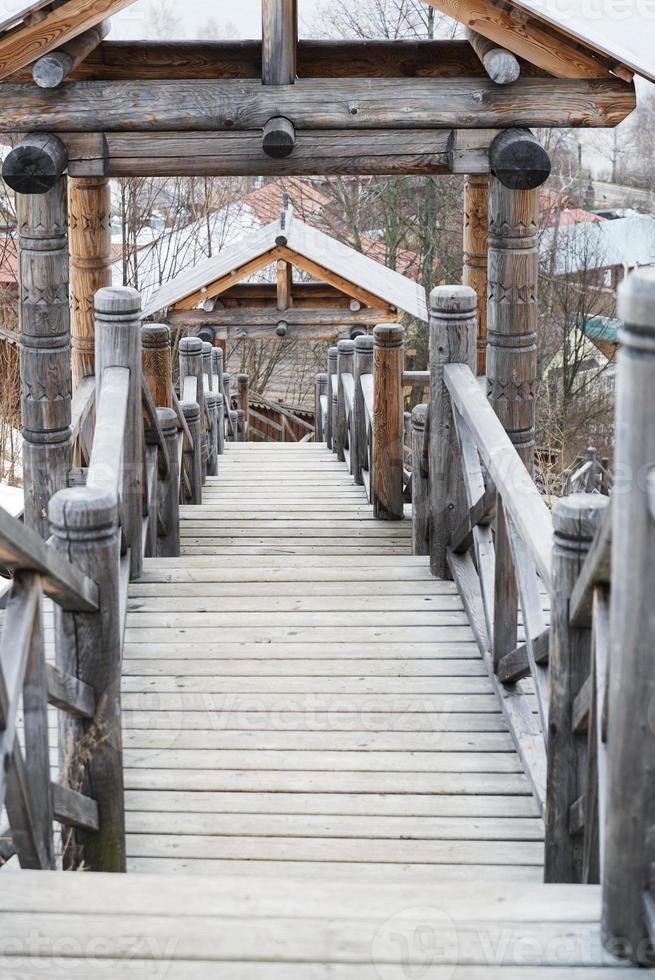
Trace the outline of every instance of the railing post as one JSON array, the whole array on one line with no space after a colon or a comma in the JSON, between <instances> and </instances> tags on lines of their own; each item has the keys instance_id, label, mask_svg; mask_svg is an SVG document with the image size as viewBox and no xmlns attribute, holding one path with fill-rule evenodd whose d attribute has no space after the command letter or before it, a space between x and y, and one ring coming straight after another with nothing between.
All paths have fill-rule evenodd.
<instances>
[{"instance_id":1,"label":"railing post","mask_svg":"<svg viewBox=\"0 0 655 980\"><path fill-rule=\"evenodd\" d=\"M241 373L237 377L237 386L239 407L244 414L243 421L243 441L247 441L248 436L249 416L249 375Z\"/></svg>"},{"instance_id":2,"label":"railing post","mask_svg":"<svg viewBox=\"0 0 655 980\"><path fill-rule=\"evenodd\" d=\"M327 381L327 422L326 441L328 449L334 450L335 420L333 395L335 391L337 380L337 365L338 351L336 346L328 348Z\"/></svg>"},{"instance_id":3,"label":"railing post","mask_svg":"<svg viewBox=\"0 0 655 980\"><path fill-rule=\"evenodd\" d=\"M142 492L143 476L142 472L143 446L141 321L141 297L136 290L124 287L106 287L97 292L95 300L96 324L96 404L100 403L103 371L109 367L128 367L130 372L129 400L124 445L123 482L121 498L123 534L130 551L130 578L135 579L140 576L142 568L142 529L143 509Z\"/></svg>"},{"instance_id":4,"label":"railing post","mask_svg":"<svg viewBox=\"0 0 655 980\"><path fill-rule=\"evenodd\" d=\"M446 552L451 536L461 518L461 470L450 396L444 381L444 368L449 363L466 363L475 374L476 362L477 297L474 290L467 286L455 285L435 287L430 294L430 393L429 407L430 561L432 573L439 578L450 578Z\"/></svg>"},{"instance_id":5,"label":"railing post","mask_svg":"<svg viewBox=\"0 0 655 980\"><path fill-rule=\"evenodd\" d=\"M573 628L569 622L569 605L571 595L608 502L607 498L585 494L578 494L556 500L553 509L554 546L553 550L550 639L550 691L548 721L548 758L545 860L545 882L578 883L583 882L584 835L570 832L571 807L584 795L586 783L587 741L574 732L572 723L574 702L591 673L591 628Z\"/></svg>"},{"instance_id":6,"label":"railing post","mask_svg":"<svg viewBox=\"0 0 655 980\"><path fill-rule=\"evenodd\" d=\"M215 396L216 400L217 435L217 455L220 456L224 454L225 429L224 404L223 395L218 391Z\"/></svg>"},{"instance_id":7,"label":"railing post","mask_svg":"<svg viewBox=\"0 0 655 980\"><path fill-rule=\"evenodd\" d=\"M198 337L183 337L179 343L179 354L180 398L184 398L183 386L185 377L195 377L197 381L197 402L199 410L200 437L199 442L202 479L207 475L208 446L205 437L205 402L203 376L204 371L203 356L203 341Z\"/></svg>"},{"instance_id":8,"label":"railing post","mask_svg":"<svg viewBox=\"0 0 655 980\"><path fill-rule=\"evenodd\" d=\"M218 475L218 424L219 426L218 411L219 399L222 406L222 398L216 393L212 391L205 394L205 398L209 422L208 440L209 446L207 469L208 476L214 476Z\"/></svg>"},{"instance_id":9,"label":"railing post","mask_svg":"<svg viewBox=\"0 0 655 980\"><path fill-rule=\"evenodd\" d=\"M513 190L503 185L497 177L491 177L489 199L488 316L487 387L489 400L528 470L533 470L535 397L537 365L536 331L537 327L538 237L539 189ZM517 646L518 593L503 507L497 507L495 549L496 556L495 577L494 664Z\"/></svg>"},{"instance_id":10,"label":"railing post","mask_svg":"<svg viewBox=\"0 0 655 980\"><path fill-rule=\"evenodd\" d=\"M69 289L68 268L66 178L61 178L44 194L16 194L20 268L20 357L23 473L26 525L45 538L49 537L48 502L53 494L67 486L72 457L70 430L72 384L71 375Z\"/></svg>"},{"instance_id":11,"label":"railing post","mask_svg":"<svg viewBox=\"0 0 655 980\"><path fill-rule=\"evenodd\" d=\"M404 515L403 481L404 477L403 406L402 374L404 363L404 328L396 324L381 324L374 328L374 377L373 462L371 476L371 493L375 518L386 520L401 520Z\"/></svg>"},{"instance_id":12,"label":"railing post","mask_svg":"<svg viewBox=\"0 0 655 980\"><path fill-rule=\"evenodd\" d=\"M325 419L322 419L321 398L327 395L327 373L318 373L315 379L315 440L317 443L325 441Z\"/></svg>"},{"instance_id":13,"label":"railing post","mask_svg":"<svg viewBox=\"0 0 655 980\"><path fill-rule=\"evenodd\" d=\"M610 633L608 780L609 784L603 912L603 936L614 951L622 943L627 957L636 962L652 961L652 940L644 919L643 900L652 878L655 849L653 826L655 819L655 666L655 605L653 589L655 570L655 278L652 269L633 274L619 291L619 314L625 325L620 335L621 348L618 355L615 483L612 501L613 510Z\"/></svg>"},{"instance_id":14,"label":"railing post","mask_svg":"<svg viewBox=\"0 0 655 980\"><path fill-rule=\"evenodd\" d=\"M193 441L193 448L189 465L189 477L192 495L191 504L198 505L202 503L202 432L199 406L197 402L181 402L181 408Z\"/></svg>"},{"instance_id":15,"label":"railing post","mask_svg":"<svg viewBox=\"0 0 655 980\"><path fill-rule=\"evenodd\" d=\"M469 175L465 178L464 191L464 259L462 283L474 289L477 297L477 375L484 376L486 372L487 346L487 273L489 175Z\"/></svg>"},{"instance_id":16,"label":"railing post","mask_svg":"<svg viewBox=\"0 0 655 980\"><path fill-rule=\"evenodd\" d=\"M49 512L55 550L98 584L100 608L96 613L67 612L55 605L56 662L58 667L91 687L96 695L96 715L92 721L83 722L61 712L59 745L60 769L73 789L86 791L98 803L99 830L95 832L74 831L79 853L68 855L67 860L83 863L94 871L121 872L126 871L121 716L121 648L122 632L119 595L119 560L118 503L116 494L106 489L87 487L60 490L50 501ZM83 735L87 744L75 750Z\"/></svg>"},{"instance_id":17,"label":"railing post","mask_svg":"<svg viewBox=\"0 0 655 980\"><path fill-rule=\"evenodd\" d=\"M414 555L428 555L430 551L429 524L429 461L426 442L426 431L428 415L428 405L422 404L414 407L411 418L412 430L411 435L412 457L412 542Z\"/></svg>"},{"instance_id":18,"label":"railing post","mask_svg":"<svg viewBox=\"0 0 655 980\"><path fill-rule=\"evenodd\" d=\"M215 381L215 388L219 393L224 394L223 385L224 363L224 357L222 348L212 347L212 368Z\"/></svg>"},{"instance_id":19,"label":"railing post","mask_svg":"<svg viewBox=\"0 0 655 980\"><path fill-rule=\"evenodd\" d=\"M203 373L207 378L207 386L209 391L214 391L213 378L213 358L212 354L213 348L212 344L207 341L203 341L202 348L202 355Z\"/></svg>"},{"instance_id":20,"label":"railing post","mask_svg":"<svg viewBox=\"0 0 655 980\"><path fill-rule=\"evenodd\" d=\"M170 328L165 324L156 324L150 323L142 326L141 334L143 361L143 372L150 389L155 406L173 408L173 388L171 358L171 343Z\"/></svg>"},{"instance_id":21,"label":"railing post","mask_svg":"<svg viewBox=\"0 0 655 980\"><path fill-rule=\"evenodd\" d=\"M354 370L354 394L352 434L353 443L351 447L351 468L354 480L357 485L364 485L363 471L368 465L367 416L365 402L361 384L361 377L366 374L373 374L373 360L374 338L370 335L361 335L355 339Z\"/></svg>"},{"instance_id":22,"label":"railing post","mask_svg":"<svg viewBox=\"0 0 655 980\"><path fill-rule=\"evenodd\" d=\"M237 408L235 413L236 419L236 423L237 441L242 442L246 442L246 430L245 426L246 424L245 420L246 418L244 410L240 408Z\"/></svg>"},{"instance_id":23,"label":"railing post","mask_svg":"<svg viewBox=\"0 0 655 980\"><path fill-rule=\"evenodd\" d=\"M337 380L336 447L337 459L345 462L345 455L344 451L348 436L348 429L347 408L341 379L344 374L354 374L354 340L340 340L337 345Z\"/></svg>"},{"instance_id":24,"label":"railing post","mask_svg":"<svg viewBox=\"0 0 655 980\"><path fill-rule=\"evenodd\" d=\"M177 417L174 410L166 407L157 409L157 414L167 450L169 461L169 474L165 481L160 478L158 485L159 506L164 518L166 533L158 538L157 547L157 554L162 557L178 557L180 552L179 502L180 492L180 477L178 459L178 448Z\"/></svg>"}]
</instances>

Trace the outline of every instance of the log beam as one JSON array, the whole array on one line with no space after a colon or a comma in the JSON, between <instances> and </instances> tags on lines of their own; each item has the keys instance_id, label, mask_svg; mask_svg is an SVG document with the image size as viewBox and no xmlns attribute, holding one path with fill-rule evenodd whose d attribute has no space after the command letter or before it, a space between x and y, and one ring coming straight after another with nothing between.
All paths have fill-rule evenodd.
<instances>
[{"instance_id":1,"label":"log beam","mask_svg":"<svg viewBox=\"0 0 655 980\"><path fill-rule=\"evenodd\" d=\"M59 48L39 58L35 63L32 70L32 76L35 83L45 89L54 89L60 86L71 73L107 36L110 30L110 20L105 20L86 31Z\"/></svg>"},{"instance_id":2,"label":"log beam","mask_svg":"<svg viewBox=\"0 0 655 980\"><path fill-rule=\"evenodd\" d=\"M197 331L206 326L214 328L216 339L240 340L245 338L262 339L270 335L283 319L289 328L289 336L299 337L305 333L311 338L347 336L353 326L372 327L383 322L396 322L398 317L397 309L390 307L364 307L357 311L337 308L307 309L293 307L281 312L272 307L251 309L239 307L206 313L201 310L189 310L171 311L167 318L173 330L186 330Z\"/></svg>"},{"instance_id":3,"label":"log beam","mask_svg":"<svg viewBox=\"0 0 655 980\"><path fill-rule=\"evenodd\" d=\"M467 27L466 34L468 41L483 65L490 79L497 84L506 85L517 81L520 76L521 68L518 58L511 52Z\"/></svg>"},{"instance_id":4,"label":"log beam","mask_svg":"<svg viewBox=\"0 0 655 980\"><path fill-rule=\"evenodd\" d=\"M334 79L326 95L325 85L318 80L300 79L293 85L279 86L275 92L255 80L159 81L143 87L124 82L70 83L62 88L55 103L50 95L32 84L4 83L0 91L0 132L11 133L31 131L63 132L178 131L208 131L261 129L273 114L292 119L297 129L404 129L421 128L604 127L617 125L636 107L635 86L615 78L604 80L522 78L510 87L496 85L488 79L377 79L373 86L368 79Z\"/></svg>"},{"instance_id":5,"label":"log beam","mask_svg":"<svg viewBox=\"0 0 655 980\"><path fill-rule=\"evenodd\" d=\"M267 85L292 85L296 78L297 0L262 0L261 8L262 12L262 84Z\"/></svg>"},{"instance_id":6,"label":"log beam","mask_svg":"<svg viewBox=\"0 0 655 980\"><path fill-rule=\"evenodd\" d=\"M2 176L10 188L21 194L43 194L55 187L64 173L68 164L68 153L65 145L56 137L46 133L30 133L9 152L3 163Z\"/></svg>"},{"instance_id":7,"label":"log beam","mask_svg":"<svg viewBox=\"0 0 655 980\"><path fill-rule=\"evenodd\" d=\"M491 144L489 154L490 170L504 186L514 190L526 190L540 187L549 177L551 170L551 162L548 154L535 137L527 130L507 130L497 136Z\"/></svg>"}]
</instances>

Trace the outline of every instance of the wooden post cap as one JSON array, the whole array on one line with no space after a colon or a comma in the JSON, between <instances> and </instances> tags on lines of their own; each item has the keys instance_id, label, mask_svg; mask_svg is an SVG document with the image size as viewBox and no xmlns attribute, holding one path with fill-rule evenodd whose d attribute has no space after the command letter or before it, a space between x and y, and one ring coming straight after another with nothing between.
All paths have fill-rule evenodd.
<instances>
[{"instance_id":1,"label":"wooden post cap","mask_svg":"<svg viewBox=\"0 0 655 980\"><path fill-rule=\"evenodd\" d=\"M417 431L425 430L427 419L428 408L427 404L421 404L414 407L411 414L411 420L412 428Z\"/></svg>"},{"instance_id":2,"label":"wooden post cap","mask_svg":"<svg viewBox=\"0 0 655 980\"><path fill-rule=\"evenodd\" d=\"M218 414L219 412L219 417L222 417L224 400L222 393L218 392L213 392L217 408Z\"/></svg>"},{"instance_id":3,"label":"wooden post cap","mask_svg":"<svg viewBox=\"0 0 655 980\"><path fill-rule=\"evenodd\" d=\"M249 379L249 375L246 373L239 373L237 376L237 384L240 386L248 384Z\"/></svg>"},{"instance_id":4,"label":"wooden post cap","mask_svg":"<svg viewBox=\"0 0 655 980\"><path fill-rule=\"evenodd\" d=\"M68 166L68 149L56 136L45 133L31 133L15 147L11 150L3 162L2 175L9 187L17 193L26 194L43 194L53 188Z\"/></svg>"},{"instance_id":5,"label":"wooden post cap","mask_svg":"<svg viewBox=\"0 0 655 980\"><path fill-rule=\"evenodd\" d=\"M338 356L338 348L335 346L333 346L328 349L328 361L336 361Z\"/></svg>"},{"instance_id":6,"label":"wooden post cap","mask_svg":"<svg viewBox=\"0 0 655 980\"><path fill-rule=\"evenodd\" d=\"M473 288L463 285L443 285L434 288L430 293L430 308L432 313L457 317L461 315L467 317L477 310L477 294Z\"/></svg>"},{"instance_id":7,"label":"wooden post cap","mask_svg":"<svg viewBox=\"0 0 655 980\"><path fill-rule=\"evenodd\" d=\"M315 382L319 385L327 385L327 373L318 373L315 377Z\"/></svg>"},{"instance_id":8,"label":"wooden post cap","mask_svg":"<svg viewBox=\"0 0 655 980\"><path fill-rule=\"evenodd\" d=\"M655 348L655 269L641 269L628 276L620 286L618 292L618 313L624 324L619 333L619 339L623 345L651 351Z\"/></svg>"},{"instance_id":9,"label":"wooden post cap","mask_svg":"<svg viewBox=\"0 0 655 980\"><path fill-rule=\"evenodd\" d=\"M142 348L144 351L157 350L168 350L170 346L171 335L169 326L165 324L159 324L149 323L142 326L141 333Z\"/></svg>"},{"instance_id":10,"label":"wooden post cap","mask_svg":"<svg viewBox=\"0 0 655 980\"><path fill-rule=\"evenodd\" d=\"M565 547L577 549L576 545L586 549L598 530L603 513L610 504L610 498L599 494L580 493L556 499L553 508L553 527L557 542Z\"/></svg>"},{"instance_id":11,"label":"wooden post cap","mask_svg":"<svg viewBox=\"0 0 655 980\"><path fill-rule=\"evenodd\" d=\"M216 392L210 391L205 393L205 399L208 409L213 410L218 406L219 402L219 396Z\"/></svg>"},{"instance_id":12,"label":"wooden post cap","mask_svg":"<svg viewBox=\"0 0 655 980\"><path fill-rule=\"evenodd\" d=\"M49 499L48 514L53 534L58 537L68 537L71 532L77 532L78 536L83 538L87 535L93 536L102 530L112 531L118 524L118 498L116 492L107 488L88 486L64 488Z\"/></svg>"},{"instance_id":13,"label":"wooden post cap","mask_svg":"<svg viewBox=\"0 0 655 980\"><path fill-rule=\"evenodd\" d=\"M517 190L525 190L537 188L543 184L551 173L551 163L548 153L529 130L523 129L505 130L497 136L491 144L489 152L490 168L495 177L507 188Z\"/></svg>"},{"instance_id":14,"label":"wooden post cap","mask_svg":"<svg viewBox=\"0 0 655 980\"><path fill-rule=\"evenodd\" d=\"M355 346L354 341L349 339L338 340L337 349L337 354L346 355L354 354Z\"/></svg>"},{"instance_id":15,"label":"wooden post cap","mask_svg":"<svg viewBox=\"0 0 655 980\"><path fill-rule=\"evenodd\" d=\"M205 340L204 341L202 337L198 337L202 342L202 350L203 356L211 356L213 349L213 345L209 342Z\"/></svg>"},{"instance_id":16,"label":"wooden post cap","mask_svg":"<svg viewBox=\"0 0 655 980\"><path fill-rule=\"evenodd\" d=\"M214 347L212 351L212 356L214 364L214 371L216 375L220 378L222 378L223 372L223 349Z\"/></svg>"},{"instance_id":17,"label":"wooden post cap","mask_svg":"<svg viewBox=\"0 0 655 980\"><path fill-rule=\"evenodd\" d=\"M199 420L200 412L198 402L188 402L182 402L180 407L187 422L194 422Z\"/></svg>"},{"instance_id":18,"label":"wooden post cap","mask_svg":"<svg viewBox=\"0 0 655 980\"><path fill-rule=\"evenodd\" d=\"M179 353L188 356L202 356L203 350L203 341L198 337L183 337L179 343Z\"/></svg>"},{"instance_id":19,"label":"wooden post cap","mask_svg":"<svg viewBox=\"0 0 655 980\"><path fill-rule=\"evenodd\" d=\"M355 352L371 352L374 347L374 336L367 334L363 334L363 335L356 337L354 341Z\"/></svg>"},{"instance_id":20,"label":"wooden post cap","mask_svg":"<svg viewBox=\"0 0 655 980\"><path fill-rule=\"evenodd\" d=\"M176 413L172 408L162 407L157 409L157 415L162 433L164 437L176 435L177 433L177 417Z\"/></svg>"},{"instance_id":21,"label":"wooden post cap","mask_svg":"<svg viewBox=\"0 0 655 980\"><path fill-rule=\"evenodd\" d=\"M389 348L403 347L404 337L404 328L398 324L379 324L374 329L374 346Z\"/></svg>"},{"instance_id":22,"label":"wooden post cap","mask_svg":"<svg viewBox=\"0 0 655 980\"><path fill-rule=\"evenodd\" d=\"M137 290L130 287L105 287L96 292L94 301L96 316L100 318L107 318L112 320L121 319L132 319L141 312L141 295Z\"/></svg>"},{"instance_id":23,"label":"wooden post cap","mask_svg":"<svg viewBox=\"0 0 655 980\"><path fill-rule=\"evenodd\" d=\"M229 373L225 372L223 374L223 383L226 388L229 388L231 380L231 377Z\"/></svg>"}]
</instances>

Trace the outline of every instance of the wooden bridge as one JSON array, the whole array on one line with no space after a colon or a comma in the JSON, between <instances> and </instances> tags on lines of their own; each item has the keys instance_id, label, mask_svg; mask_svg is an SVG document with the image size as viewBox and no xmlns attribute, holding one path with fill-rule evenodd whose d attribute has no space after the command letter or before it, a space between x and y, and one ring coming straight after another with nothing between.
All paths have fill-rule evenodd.
<instances>
[{"instance_id":1,"label":"wooden bridge","mask_svg":"<svg viewBox=\"0 0 655 980\"><path fill-rule=\"evenodd\" d=\"M637 597L609 586L626 551L646 561L653 535L646 482L628 482L619 507L592 493L563 498L550 513L475 377L475 294L467 287L439 287L431 296L432 369L430 378L403 377L402 327L382 324L372 337L340 342L327 375L317 377L318 442L291 444L247 443L217 358L195 337L180 342L180 401L161 380L172 377L166 327L141 325L135 291L105 288L96 295L96 387L81 385L73 409L81 485L59 491L50 502L50 542L6 516L0 529L3 563L14 570L0 650L3 782L9 825L3 848L24 870L2 873L0 963L6 976L136 975L262 977L404 977L420 970L437 977L620 977L628 960L650 962L647 836L635 833L635 815L641 813L652 733L633 725L634 714L646 718L652 681L642 655L651 620L634 614ZM641 273L624 292L625 336L620 368L617 466L642 471L650 457L650 421L634 429L635 413L648 411L654 362L642 353L655 335L655 280ZM412 448L403 445L403 381L429 384L428 402L412 413ZM60 775L50 790L48 744L47 701L59 710ZM499 634L515 616L515 648L494 661ZM66 865L129 875L47 872L59 859ZM452 482L438 454L460 459L460 477ZM608 649L608 618L621 637L620 656ZM52 817L64 826L57 859ZM53 664L48 623L51 602L55 612ZM148 338L142 381L141 337ZM601 941L601 867L605 900ZM46 631L38 610L46 595Z\"/></svg>"}]
</instances>

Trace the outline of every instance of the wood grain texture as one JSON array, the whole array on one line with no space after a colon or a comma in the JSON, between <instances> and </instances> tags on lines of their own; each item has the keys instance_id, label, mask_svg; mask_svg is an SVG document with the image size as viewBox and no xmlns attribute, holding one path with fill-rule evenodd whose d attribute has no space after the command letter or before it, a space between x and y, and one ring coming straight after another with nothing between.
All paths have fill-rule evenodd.
<instances>
[{"instance_id":1,"label":"wood grain texture","mask_svg":"<svg viewBox=\"0 0 655 980\"><path fill-rule=\"evenodd\" d=\"M487 264L488 230L489 178L485 175L470 175L465 178L464 191L464 238L463 242L464 260L462 283L475 291L477 298L477 375L486 375L487 323L487 293L488 289Z\"/></svg>"},{"instance_id":2,"label":"wood grain texture","mask_svg":"<svg viewBox=\"0 0 655 980\"><path fill-rule=\"evenodd\" d=\"M402 374L404 366L404 330L401 325L382 325L376 327L374 331L373 369L374 391L372 430L371 493L375 518L388 521L400 521L404 515L403 485L404 465Z\"/></svg>"},{"instance_id":3,"label":"wood grain texture","mask_svg":"<svg viewBox=\"0 0 655 980\"><path fill-rule=\"evenodd\" d=\"M281 115L292 120L297 129L409 129L424 128L601 127L618 125L636 106L634 86L614 78L607 80L529 79L521 79L510 88L479 79L375 79L333 79L327 96L323 82L298 79L295 84L272 88L250 80L152 82L143 90L128 82L72 82L58 92L56 104L37 86L6 82L3 86L0 132L44 131L53 133L68 132L235 130L261 129L272 115Z\"/></svg>"},{"instance_id":4,"label":"wood grain texture","mask_svg":"<svg viewBox=\"0 0 655 980\"><path fill-rule=\"evenodd\" d=\"M97 290L111 285L111 193L108 179L101 178L69 178L69 226L72 360L73 388L77 388L82 378L95 375L95 321L94 298Z\"/></svg>"}]
</instances>

